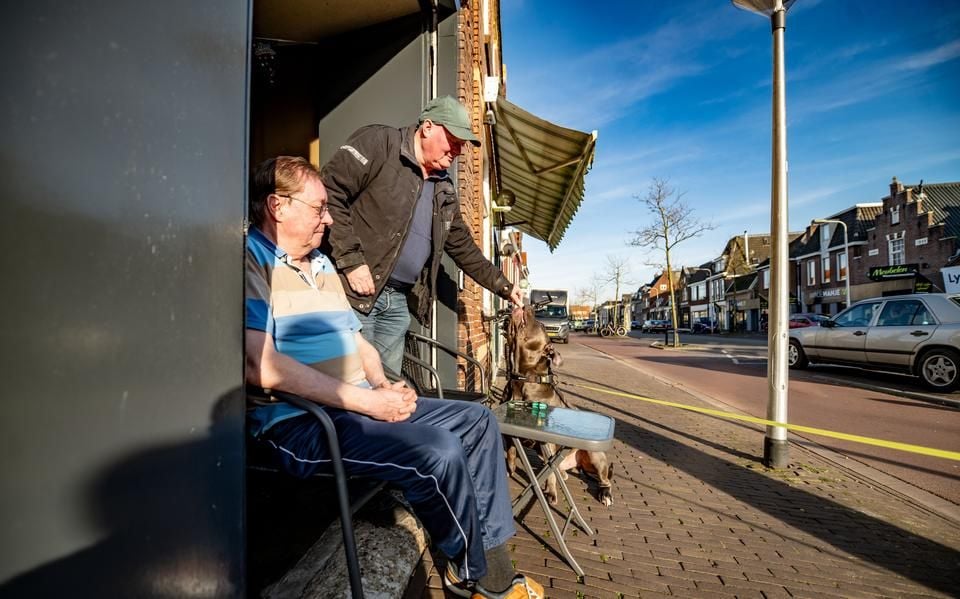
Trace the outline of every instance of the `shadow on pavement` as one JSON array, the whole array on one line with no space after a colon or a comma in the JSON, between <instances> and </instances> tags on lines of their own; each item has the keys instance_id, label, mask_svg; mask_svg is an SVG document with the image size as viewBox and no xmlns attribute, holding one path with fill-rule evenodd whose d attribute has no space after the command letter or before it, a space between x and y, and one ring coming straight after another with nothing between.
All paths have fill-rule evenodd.
<instances>
[{"instance_id":1,"label":"shadow on pavement","mask_svg":"<svg viewBox=\"0 0 960 599\"><path fill-rule=\"evenodd\" d=\"M820 439L815 441L798 434L799 439L817 444L850 457L861 458L896 466L907 467L918 472L923 472L950 480L960 480L960 474L953 474L886 457L849 448L832 445L829 440ZM737 457L759 461L753 454L745 454L724 446L710 442L694 435L667 427L661 423L657 423L635 416L640 419L670 431L675 434L686 437ZM707 414L698 414L703 417L756 432L762 432L765 427ZM579 380L589 384L603 386L615 391L626 393L630 392L607 384L590 380L564 371L564 377ZM917 402L903 402L912 407L929 407L942 409L950 411L956 411L955 409ZM592 401L594 400L579 394L565 387L563 392ZM878 401L886 401L878 398L863 397L866 399L874 399Z\"/></svg>"},{"instance_id":2,"label":"shadow on pavement","mask_svg":"<svg viewBox=\"0 0 960 599\"><path fill-rule=\"evenodd\" d=\"M956 573L960 563L959 551L847 506L813 494L740 465L717 457L656 432L653 428L660 428L739 457L743 456L742 452L732 453L729 448L678 431L661 423L640 417L608 403L568 390L568 393L600 407L617 420L616 436L618 440L729 495L737 500L831 545L839 550L947 594L956 593ZM641 428L621 418L617 414L630 419L640 418L652 427ZM748 455L749 460L758 461L758 456ZM594 383L614 389L607 383Z\"/></svg>"}]
</instances>

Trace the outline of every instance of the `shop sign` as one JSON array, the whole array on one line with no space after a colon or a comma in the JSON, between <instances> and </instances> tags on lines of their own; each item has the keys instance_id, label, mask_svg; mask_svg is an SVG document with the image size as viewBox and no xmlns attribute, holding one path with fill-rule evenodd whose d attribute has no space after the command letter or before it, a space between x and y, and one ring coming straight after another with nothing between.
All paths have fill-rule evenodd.
<instances>
[{"instance_id":1,"label":"shop sign","mask_svg":"<svg viewBox=\"0 0 960 599\"><path fill-rule=\"evenodd\" d=\"M943 276L944 284L944 291L950 293L955 293L960 292L960 266L955 266L951 267L947 267L940 270Z\"/></svg>"},{"instance_id":2,"label":"shop sign","mask_svg":"<svg viewBox=\"0 0 960 599\"><path fill-rule=\"evenodd\" d=\"M931 293L933 290L933 285L931 281L922 275L918 275L914 282L914 286L913 289L914 293Z\"/></svg>"},{"instance_id":3,"label":"shop sign","mask_svg":"<svg viewBox=\"0 0 960 599\"><path fill-rule=\"evenodd\" d=\"M894 279L913 277L918 273L918 264L902 264L900 265L892 265L873 267L869 270L868 277L874 281L882 281Z\"/></svg>"}]
</instances>

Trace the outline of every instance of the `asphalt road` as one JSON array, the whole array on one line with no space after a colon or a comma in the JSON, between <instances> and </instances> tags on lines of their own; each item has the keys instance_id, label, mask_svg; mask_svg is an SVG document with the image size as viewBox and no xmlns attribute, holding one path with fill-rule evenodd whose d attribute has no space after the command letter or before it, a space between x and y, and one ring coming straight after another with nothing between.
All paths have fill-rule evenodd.
<instances>
[{"instance_id":1,"label":"asphalt road","mask_svg":"<svg viewBox=\"0 0 960 599\"><path fill-rule=\"evenodd\" d=\"M843 368L821 367L790 373L788 412L790 422L818 428L960 452L960 394L940 395L928 394L908 378ZM684 336L682 341L691 344L681 351L652 348L651 342L664 339L662 335L641 335L635 331L630 337L605 339L578 333L571 336L572 343L580 342L621 358L643 371L674 382L691 391L748 414L763 418L767 414L766 339L701 336ZM960 506L960 462L819 436L791 433L803 437ZM924 399L916 399L910 394L920 394Z\"/></svg>"}]
</instances>

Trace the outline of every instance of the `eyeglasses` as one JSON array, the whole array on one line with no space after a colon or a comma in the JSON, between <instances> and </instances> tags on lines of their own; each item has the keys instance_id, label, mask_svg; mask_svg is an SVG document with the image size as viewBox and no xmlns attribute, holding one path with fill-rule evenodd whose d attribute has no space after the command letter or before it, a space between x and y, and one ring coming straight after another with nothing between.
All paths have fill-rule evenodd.
<instances>
[{"instance_id":1,"label":"eyeglasses","mask_svg":"<svg viewBox=\"0 0 960 599\"><path fill-rule=\"evenodd\" d=\"M327 202L323 202L321 206L315 206L291 195L275 193L278 197L286 198L297 202L305 205L313 209L317 214L318 218L322 219L326 215L328 214L328 206Z\"/></svg>"}]
</instances>

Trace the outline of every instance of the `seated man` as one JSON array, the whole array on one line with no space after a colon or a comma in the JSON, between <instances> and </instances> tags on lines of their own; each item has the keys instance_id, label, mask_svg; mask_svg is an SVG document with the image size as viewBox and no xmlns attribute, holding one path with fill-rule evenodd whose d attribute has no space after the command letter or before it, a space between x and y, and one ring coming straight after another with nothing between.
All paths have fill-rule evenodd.
<instances>
[{"instance_id":1,"label":"seated man","mask_svg":"<svg viewBox=\"0 0 960 599\"><path fill-rule=\"evenodd\" d=\"M316 250L333 220L326 208L326 192L316 169L302 158L280 157L263 162L255 171L249 210L251 222L246 249L246 378L250 384L297 394L324 406L333 421L339 435L346 472L389 481L400 488L429 533L434 545L450 559L444 578L450 592L466 597L543 597L543 586L514 572L505 543L515 533L499 427L491 411L479 404L418 397L402 383L391 383L386 379L377 351L359 334L360 324L349 303L331 261ZM330 465L318 420L284 403L251 405L247 416L250 433L271 451L282 469L304 478Z\"/></svg>"}]
</instances>

